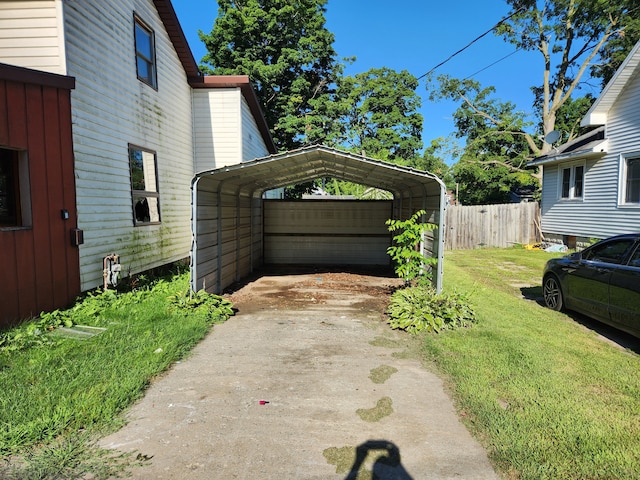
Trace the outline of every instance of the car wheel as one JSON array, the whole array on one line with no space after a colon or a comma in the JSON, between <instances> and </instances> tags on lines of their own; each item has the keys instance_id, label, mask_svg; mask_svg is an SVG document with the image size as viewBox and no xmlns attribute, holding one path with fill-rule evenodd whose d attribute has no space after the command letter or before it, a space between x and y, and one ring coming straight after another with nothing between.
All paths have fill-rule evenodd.
<instances>
[{"instance_id":1,"label":"car wheel","mask_svg":"<svg viewBox=\"0 0 640 480\"><path fill-rule=\"evenodd\" d=\"M553 275L548 275L543 282L543 295L546 306L551 309L557 311L561 311L564 306L564 301L562 291L558 279Z\"/></svg>"}]
</instances>

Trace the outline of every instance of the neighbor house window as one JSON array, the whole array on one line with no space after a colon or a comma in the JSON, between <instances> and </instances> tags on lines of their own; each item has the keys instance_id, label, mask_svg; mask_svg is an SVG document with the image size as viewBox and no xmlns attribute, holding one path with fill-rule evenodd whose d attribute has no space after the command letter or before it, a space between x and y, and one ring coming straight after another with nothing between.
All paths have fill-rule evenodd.
<instances>
[{"instance_id":1,"label":"neighbor house window","mask_svg":"<svg viewBox=\"0 0 640 480\"><path fill-rule=\"evenodd\" d=\"M155 88L157 87L155 44L154 34L152 30L145 25L140 19L135 18L135 38L136 60L137 75L138 79Z\"/></svg>"},{"instance_id":2,"label":"neighbor house window","mask_svg":"<svg viewBox=\"0 0 640 480\"><path fill-rule=\"evenodd\" d=\"M26 152L4 148L0 148L0 228L7 227L15 227L30 226L30 198L28 166L26 160Z\"/></svg>"},{"instance_id":3,"label":"neighbor house window","mask_svg":"<svg viewBox=\"0 0 640 480\"><path fill-rule=\"evenodd\" d=\"M158 223L160 222L160 216L159 197L157 175L157 162L155 152L147 150L134 146L129 146L129 153L134 225L140 225Z\"/></svg>"},{"instance_id":4,"label":"neighbor house window","mask_svg":"<svg viewBox=\"0 0 640 480\"><path fill-rule=\"evenodd\" d=\"M583 197L584 183L584 173L585 169L583 164L581 165L576 165L565 167L561 169L562 180L561 185L561 199L580 199Z\"/></svg>"},{"instance_id":5,"label":"neighbor house window","mask_svg":"<svg viewBox=\"0 0 640 480\"><path fill-rule=\"evenodd\" d=\"M622 183L623 193L622 199L624 204L634 204L636 205L640 204L640 156L637 156L629 158L625 158L622 165L623 177Z\"/></svg>"}]
</instances>

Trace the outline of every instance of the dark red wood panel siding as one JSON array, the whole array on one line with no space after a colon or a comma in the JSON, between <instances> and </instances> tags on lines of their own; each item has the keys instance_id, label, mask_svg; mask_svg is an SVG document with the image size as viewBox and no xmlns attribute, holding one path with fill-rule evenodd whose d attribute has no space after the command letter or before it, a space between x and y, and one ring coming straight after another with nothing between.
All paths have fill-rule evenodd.
<instances>
[{"instance_id":1,"label":"dark red wood panel siding","mask_svg":"<svg viewBox=\"0 0 640 480\"><path fill-rule=\"evenodd\" d=\"M80 292L79 257L78 247L71 245L71 231L77 224L71 117L70 90L68 77L52 76L36 76L36 81L26 70L0 66L0 147L26 151L28 155L32 226L24 228L0 228L0 250L3 254L5 268L0 269L0 328L9 326L27 318L70 304ZM68 211L69 219L62 219L62 210Z\"/></svg>"}]
</instances>

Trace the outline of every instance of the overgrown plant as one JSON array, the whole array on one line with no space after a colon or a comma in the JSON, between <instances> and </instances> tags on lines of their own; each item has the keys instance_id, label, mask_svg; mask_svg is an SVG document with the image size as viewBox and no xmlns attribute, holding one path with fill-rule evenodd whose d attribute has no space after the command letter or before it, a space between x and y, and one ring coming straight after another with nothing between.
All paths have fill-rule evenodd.
<instances>
[{"instance_id":1,"label":"overgrown plant","mask_svg":"<svg viewBox=\"0 0 640 480\"><path fill-rule=\"evenodd\" d=\"M434 332L468 326L475 322L475 314L466 296L458 293L444 293L438 294L433 287L420 285L399 289L393 293L387 312L389 316L388 323L393 329L402 329L413 335L421 331Z\"/></svg>"},{"instance_id":2,"label":"overgrown plant","mask_svg":"<svg viewBox=\"0 0 640 480\"><path fill-rule=\"evenodd\" d=\"M229 301L218 295L210 294L203 290L196 292L192 292L189 290L184 290L168 297L172 309L181 311L187 314L192 311L197 313L201 313L212 322L224 321L231 316L234 315L233 304Z\"/></svg>"},{"instance_id":3,"label":"overgrown plant","mask_svg":"<svg viewBox=\"0 0 640 480\"><path fill-rule=\"evenodd\" d=\"M398 277L402 278L408 284L417 279L431 280L431 275L428 266L433 265L438 261L435 258L426 256L420 251L419 246L425 232L436 229L437 225L430 223L424 223L420 222L420 218L427 213L423 210L419 210L406 220L400 220L390 219L385 222L390 232L399 232L393 236L393 244L386 250L395 264L394 269Z\"/></svg>"}]
</instances>

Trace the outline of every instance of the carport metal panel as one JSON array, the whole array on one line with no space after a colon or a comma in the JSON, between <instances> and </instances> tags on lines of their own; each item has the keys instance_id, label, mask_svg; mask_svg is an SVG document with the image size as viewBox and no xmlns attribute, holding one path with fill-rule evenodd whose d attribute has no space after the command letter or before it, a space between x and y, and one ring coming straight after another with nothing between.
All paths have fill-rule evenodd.
<instances>
[{"instance_id":1,"label":"carport metal panel","mask_svg":"<svg viewBox=\"0 0 640 480\"><path fill-rule=\"evenodd\" d=\"M312 146L213 170L197 173L192 182L192 217L191 286L193 290L203 289L219 294L226 286L250 274L262 261L261 256L263 237L260 227L262 220L261 197L265 191L322 177L332 177L390 191L393 195L393 217L405 219L422 208L427 212L424 221L437 224L438 229L426 235L420 249L438 259L433 278L438 292L442 287L442 267L444 247L444 221L445 187L441 180L433 174L353 154L324 146ZM246 229L241 228L248 225L249 248L246 248Z\"/></svg>"}]
</instances>

